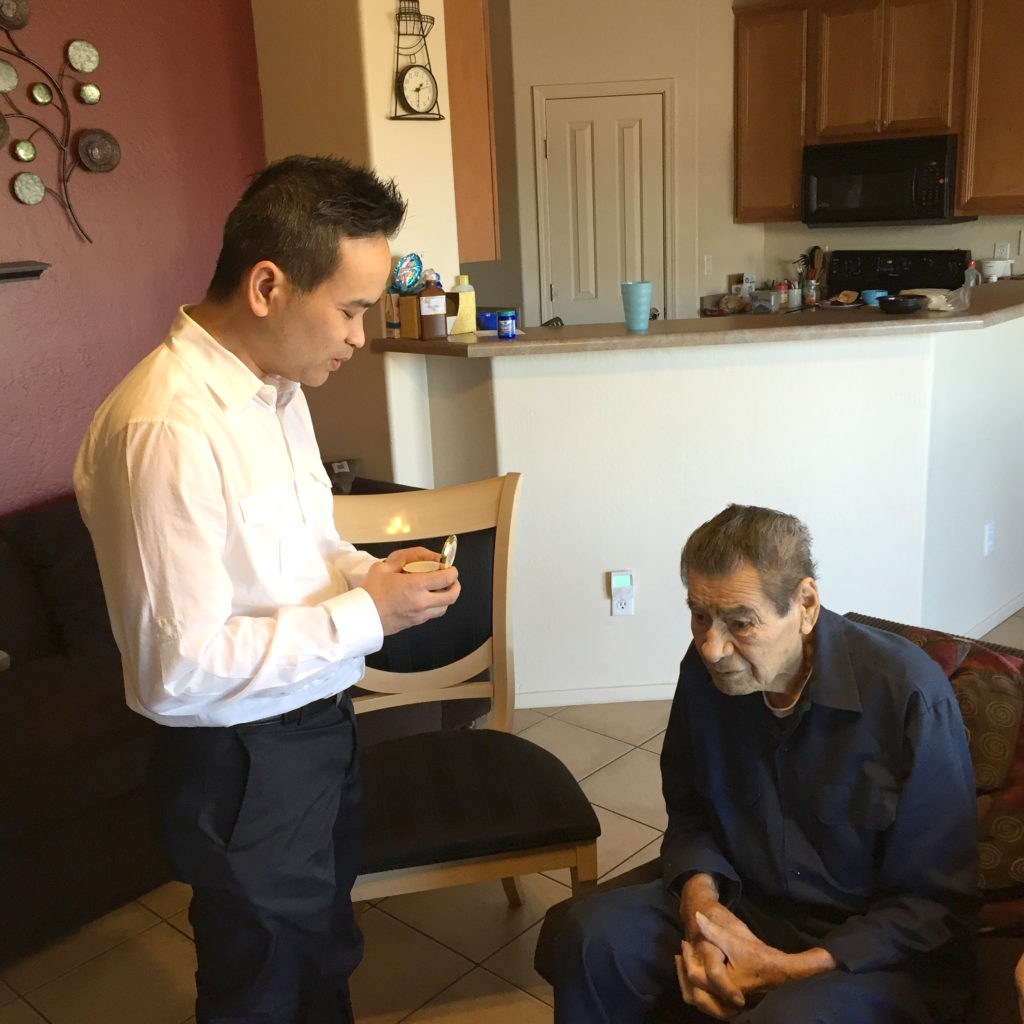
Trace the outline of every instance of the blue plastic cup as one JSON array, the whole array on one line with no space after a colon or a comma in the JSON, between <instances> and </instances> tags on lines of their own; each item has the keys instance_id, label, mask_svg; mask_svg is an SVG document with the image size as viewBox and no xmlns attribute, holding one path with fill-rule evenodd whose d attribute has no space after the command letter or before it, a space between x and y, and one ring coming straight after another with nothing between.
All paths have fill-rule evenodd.
<instances>
[{"instance_id":1,"label":"blue plastic cup","mask_svg":"<svg viewBox=\"0 0 1024 1024\"><path fill-rule=\"evenodd\" d=\"M651 281L639 281L637 282L621 282L621 290L625 320L625 324L629 333L647 333L650 320L650 313L653 285Z\"/></svg>"},{"instance_id":2,"label":"blue plastic cup","mask_svg":"<svg viewBox=\"0 0 1024 1024\"><path fill-rule=\"evenodd\" d=\"M885 290L874 290L870 289L862 292L862 297L867 306L879 306L879 298L890 293Z\"/></svg>"}]
</instances>

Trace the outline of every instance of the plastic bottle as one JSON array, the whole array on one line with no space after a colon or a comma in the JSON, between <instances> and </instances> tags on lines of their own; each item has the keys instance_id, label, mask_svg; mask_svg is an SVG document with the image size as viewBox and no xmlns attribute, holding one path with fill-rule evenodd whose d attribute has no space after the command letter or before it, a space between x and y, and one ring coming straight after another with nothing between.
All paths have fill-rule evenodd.
<instances>
[{"instance_id":1,"label":"plastic bottle","mask_svg":"<svg viewBox=\"0 0 1024 1024\"><path fill-rule=\"evenodd\" d=\"M820 284L816 277L816 273L813 269L809 271L804 283L803 290L804 305L807 307L815 307L819 304L820 298Z\"/></svg>"},{"instance_id":2,"label":"plastic bottle","mask_svg":"<svg viewBox=\"0 0 1024 1024\"><path fill-rule=\"evenodd\" d=\"M982 278L981 274L977 268L974 260L970 260L965 272L964 283L964 288L970 288L982 283Z\"/></svg>"},{"instance_id":3,"label":"plastic bottle","mask_svg":"<svg viewBox=\"0 0 1024 1024\"><path fill-rule=\"evenodd\" d=\"M420 338L425 340L443 338L447 337L447 324L445 292L436 276L427 279L427 283L418 295L420 318Z\"/></svg>"},{"instance_id":4,"label":"plastic bottle","mask_svg":"<svg viewBox=\"0 0 1024 1024\"><path fill-rule=\"evenodd\" d=\"M454 292L458 294L458 303L455 322L451 331L452 335L476 331L476 308L475 289L469 281L469 275L457 275Z\"/></svg>"}]
</instances>

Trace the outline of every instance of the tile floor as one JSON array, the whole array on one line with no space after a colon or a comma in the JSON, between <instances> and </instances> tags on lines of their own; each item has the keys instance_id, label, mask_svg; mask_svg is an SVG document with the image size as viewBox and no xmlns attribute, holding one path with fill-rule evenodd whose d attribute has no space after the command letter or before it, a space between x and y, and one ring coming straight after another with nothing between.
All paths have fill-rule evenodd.
<instances>
[{"instance_id":1,"label":"tile floor","mask_svg":"<svg viewBox=\"0 0 1024 1024\"><path fill-rule=\"evenodd\" d=\"M540 922L547 907L569 895L567 871L523 878L525 906L510 910L499 882L386 899L358 907L366 942L365 960L353 977L353 996L360 1024L548 1024L552 1021L551 990L532 969L532 957ZM38 953L0 971L0 1024L193 1024L195 957L186 914L188 888L173 882L96 921ZM653 702L518 710L514 729L562 757L594 804L603 827L599 847L599 872L607 878L655 856L665 821L658 775L658 758L669 702ZM985 638L1024 648L1024 610L997 626Z\"/></svg>"}]
</instances>

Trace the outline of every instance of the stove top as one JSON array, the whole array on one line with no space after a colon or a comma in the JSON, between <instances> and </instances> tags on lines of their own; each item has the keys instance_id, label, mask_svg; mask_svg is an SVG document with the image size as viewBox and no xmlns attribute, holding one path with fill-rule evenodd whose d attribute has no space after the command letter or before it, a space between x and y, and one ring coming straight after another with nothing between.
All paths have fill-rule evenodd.
<instances>
[{"instance_id":1,"label":"stove top","mask_svg":"<svg viewBox=\"0 0 1024 1024\"><path fill-rule=\"evenodd\" d=\"M827 288L831 295L846 290L882 289L892 293L911 288L942 288L948 290L960 287L964 281L964 273L971 258L970 250L955 249L951 250L836 250L831 253L828 264Z\"/></svg>"}]
</instances>

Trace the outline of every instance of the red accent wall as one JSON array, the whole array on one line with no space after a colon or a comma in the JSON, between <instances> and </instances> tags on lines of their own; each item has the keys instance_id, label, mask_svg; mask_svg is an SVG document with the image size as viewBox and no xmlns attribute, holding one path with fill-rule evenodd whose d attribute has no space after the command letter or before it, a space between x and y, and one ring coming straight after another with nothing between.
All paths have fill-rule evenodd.
<instances>
[{"instance_id":1,"label":"red accent wall","mask_svg":"<svg viewBox=\"0 0 1024 1024\"><path fill-rule=\"evenodd\" d=\"M266 162L250 0L172 0L126 4L123 0L33 0L31 22L13 35L23 51L55 75L68 40L83 37L98 48L101 64L88 78L102 89L101 103L91 108L71 99L73 130L92 126L112 132L122 149L121 165L107 175L76 170L71 179L72 201L93 245L80 239L53 196L34 207L22 206L11 195L10 182L19 170L34 170L51 187L57 179L54 146L40 133L34 139L39 155L28 168L14 160L7 148L0 153L0 261L35 260L53 264L37 282L0 283L0 513L16 510L69 491L77 447L96 407L131 366L161 341L178 306L201 299L212 272L224 219L251 175ZM24 89L38 79L13 60L21 78L14 98L23 109L31 106ZM22 136L24 121L11 120L12 142Z\"/></svg>"}]
</instances>

